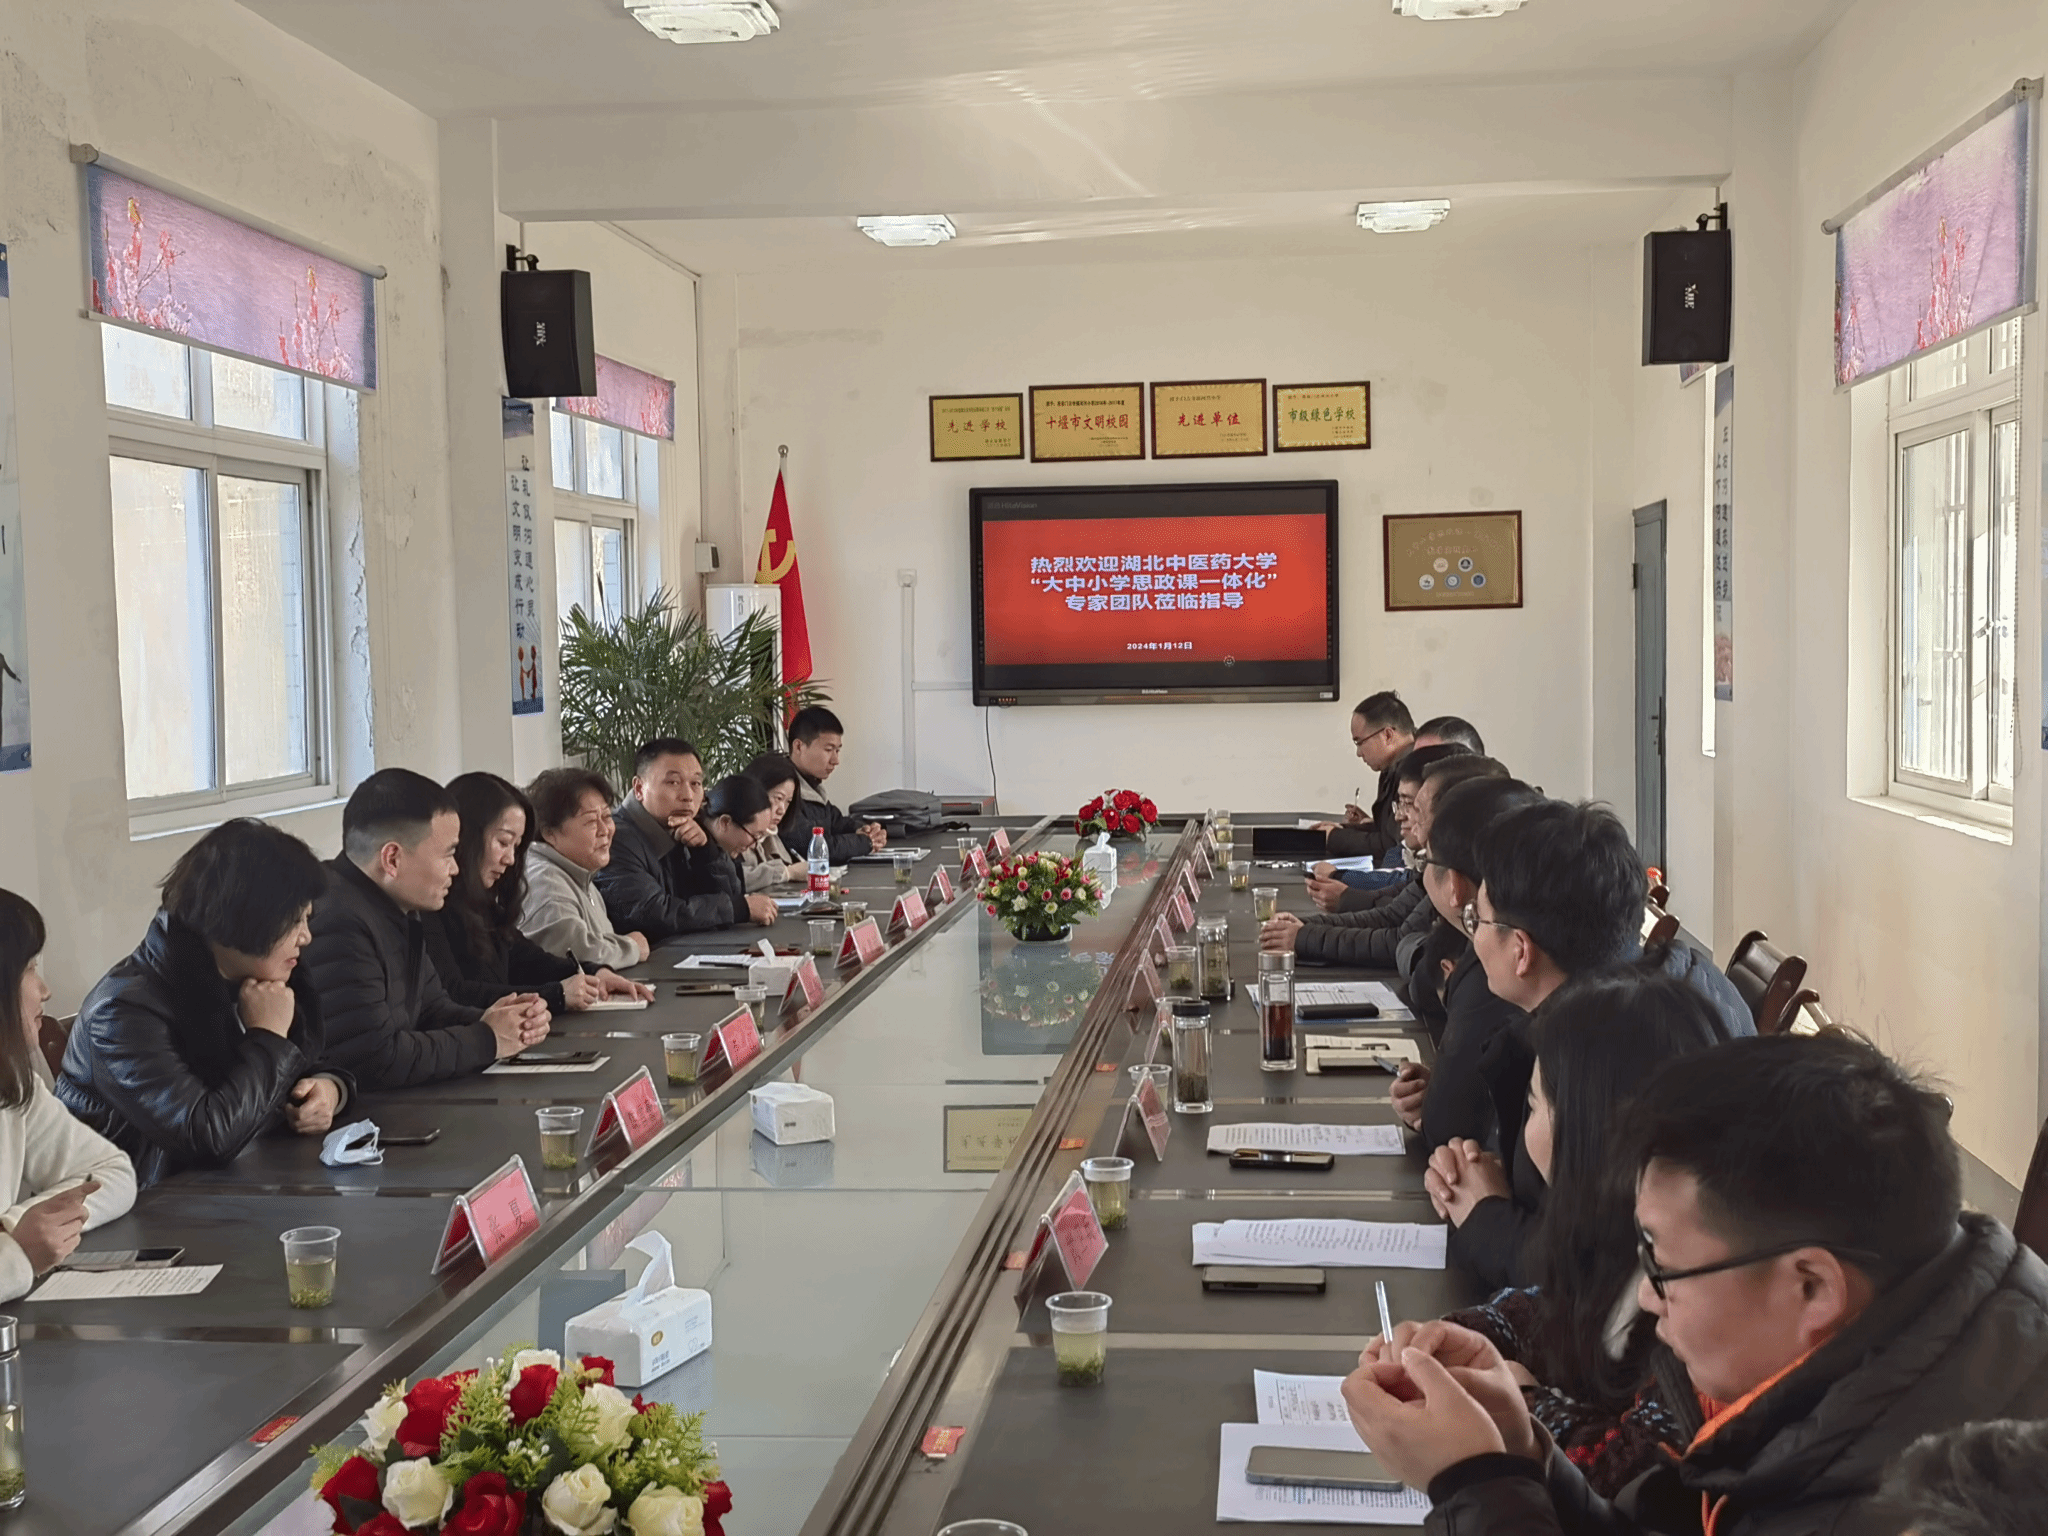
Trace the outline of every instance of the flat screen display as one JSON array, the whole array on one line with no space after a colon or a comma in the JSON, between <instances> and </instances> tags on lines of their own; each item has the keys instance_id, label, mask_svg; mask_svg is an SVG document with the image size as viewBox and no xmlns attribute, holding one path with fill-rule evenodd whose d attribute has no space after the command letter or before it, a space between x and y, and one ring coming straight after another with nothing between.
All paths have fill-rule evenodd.
<instances>
[{"instance_id":1,"label":"flat screen display","mask_svg":"<svg viewBox=\"0 0 2048 1536\"><path fill-rule=\"evenodd\" d=\"M976 490L970 493L976 704L1122 702L1165 699L1329 699L1337 691L1337 490L1335 481Z\"/></svg>"}]
</instances>

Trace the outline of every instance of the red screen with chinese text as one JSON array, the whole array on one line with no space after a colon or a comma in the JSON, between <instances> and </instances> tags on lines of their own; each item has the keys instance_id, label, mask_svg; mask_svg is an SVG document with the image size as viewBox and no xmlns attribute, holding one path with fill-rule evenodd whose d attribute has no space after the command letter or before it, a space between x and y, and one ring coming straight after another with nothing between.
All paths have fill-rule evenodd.
<instances>
[{"instance_id":1,"label":"red screen with chinese text","mask_svg":"<svg viewBox=\"0 0 2048 1536\"><path fill-rule=\"evenodd\" d=\"M1319 513L1242 516L1037 519L985 522L981 532L983 655L989 666L1202 662L1320 662L1329 647L1327 518Z\"/></svg>"}]
</instances>

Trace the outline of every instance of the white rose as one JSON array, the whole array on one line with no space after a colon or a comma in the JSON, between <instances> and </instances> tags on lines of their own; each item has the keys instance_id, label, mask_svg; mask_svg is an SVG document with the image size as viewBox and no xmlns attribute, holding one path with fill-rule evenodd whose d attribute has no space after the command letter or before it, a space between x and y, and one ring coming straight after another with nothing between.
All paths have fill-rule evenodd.
<instances>
[{"instance_id":1,"label":"white rose","mask_svg":"<svg viewBox=\"0 0 2048 1536\"><path fill-rule=\"evenodd\" d=\"M587 1464L556 1477L546 1490L542 1499L542 1509L550 1526L565 1536L598 1536L612 1530L618 1520L617 1512L606 1505L612 1491L596 1466Z\"/></svg>"},{"instance_id":2,"label":"white rose","mask_svg":"<svg viewBox=\"0 0 2048 1536\"><path fill-rule=\"evenodd\" d=\"M1024 895L1020 894L1013 899L1013 910L1021 910L1025 908L1027 904L1027 899Z\"/></svg>"},{"instance_id":3,"label":"white rose","mask_svg":"<svg viewBox=\"0 0 2048 1536\"><path fill-rule=\"evenodd\" d=\"M629 1422L636 1415L631 1401L615 1387L599 1382L587 1387L583 1396L586 1404L595 1410L598 1420L596 1439L599 1446L605 1449L624 1449L630 1442Z\"/></svg>"},{"instance_id":4,"label":"white rose","mask_svg":"<svg viewBox=\"0 0 2048 1536\"><path fill-rule=\"evenodd\" d=\"M428 1458L395 1462L386 1471L382 1502L385 1509L407 1528L421 1528L438 1524L450 1509L454 1496L454 1487Z\"/></svg>"},{"instance_id":5,"label":"white rose","mask_svg":"<svg viewBox=\"0 0 2048 1536\"><path fill-rule=\"evenodd\" d=\"M517 1383L522 1373L529 1365L545 1365L559 1372L563 1368L560 1354L553 1350L527 1349L516 1352L509 1362L507 1376L507 1390Z\"/></svg>"},{"instance_id":6,"label":"white rose","mask_svg":"<svg viewBox=\"0 0 2048 1536\"><path fill-rule=\"evenodd\" d=\"M382 1397L363 1417L361 1424L365 1439L365 1451L374 1459L381 1457L387 1449L398 1426L406 1416L407 1410L402 1395L393 1393Z\"/></svg>"},{"instance_id":7,"label":"white rose","mask_svg":"<svg viewBox=\"0 0 2048 1536\"><path fill-rule=\"evenodd\" d=\"M650 1486L637 1497L627 1512L627 1522L635 1536L703 1536L703 1500L686 1494L671 1486Z\"/></svg>"}]
</instances>

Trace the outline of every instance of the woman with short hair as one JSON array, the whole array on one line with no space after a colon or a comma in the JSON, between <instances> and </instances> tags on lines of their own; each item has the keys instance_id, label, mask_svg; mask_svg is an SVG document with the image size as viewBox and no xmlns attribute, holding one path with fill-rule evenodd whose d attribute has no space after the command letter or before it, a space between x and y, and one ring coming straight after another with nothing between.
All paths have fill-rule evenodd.
<instances>
[{"instance_id":1,"label":"woman with short hair","mask_svg":"<svg viewBox=\"0 0 2048 1536\"><path fill-rule=\"evenodd\" d=\"M771 927L780 916L771 897L748 891L741 860L774 825L770 794L757 779L743 773L720 780L708 793L696 819L707 835L706 845L691 860L680 895L722 897L729 907L731 924L752 922Z\"/></svg>"},{"instance_id":2,"label":"woman with short hair","mask_svg":"<svg viewBox=\"0 0 2048 1536\"><path fill-rule=\"evenodd\" d=\"M280 1128L311 1136L328 1131L353 1090L348 1074L320 1065L326 1042L316 995L297 958L310 939L310 909L325 890L326 870L301 840L260 821L236 818L208 832L176 862L162 883L162 905L135 951L112 968L84 999L65 1054L56 1094L70 1109L130 1154L144 1187L186 1168L224 1166L265 1131Z\"/></svg>"},{"instance_id":3,"label":"woman with short hair","mask_svg":"<svg viewBox=\"0 0 2048 1536\"><path fill-rule=\"evenodd\" d=\"M799 780L797 767L785 754L769 752L757 756L743 772L767 790L774 821L754 846L740 856L748 893L771 893L808 877L807 849L801 852L790 850L779 837L779 827L798 794Z\"/></svg>"},{"instance_id":4,"label":"woman with short hair","mask_svg":"<svg viewBox=\"0 0 2048 1536\"><path fill-rule=\"evenodd\" d=\"M535 839L530 840L522 863L528 884L519 919L520 930L540 949L599 966L629 966L645 960L651 951L647 938L639 932L619 933L614 928L594 875L609 863L615 831L610 783L603 775L587 768L561 767L542 771L525 790L534 812Z\"/></svg>"}]
</instances>

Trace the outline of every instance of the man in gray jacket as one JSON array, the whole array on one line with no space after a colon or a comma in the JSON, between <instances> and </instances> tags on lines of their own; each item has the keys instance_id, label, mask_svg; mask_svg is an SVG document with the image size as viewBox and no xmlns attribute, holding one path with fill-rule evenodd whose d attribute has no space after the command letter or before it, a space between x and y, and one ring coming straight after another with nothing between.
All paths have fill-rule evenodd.
<instances>
[{"instance_id":1,"label":"man in gray jacket","mask_svg":"<svg viewBox=\"0 0 2048 1536\"><path fill-rule=\"evenodd\" d=\"M1642 1474L1611 1502L1599 1498L1529 1415L1519 1386L1489 1342L1453 1324L1400 1325L1391 1342L1374 1339L1343 1389L1358 1431L1399 1477L1429 1494L1433 1536L1701 1536L1897 1536L1909 1517L1878 1498L1886 1464L1922 1435L1975 1420L2048 1417L2048 1268L1993 1218L1961 1210L1959 1161L1945 1101L1860 1039L1836 1034L1739 1039L1670 1065L1646 1086L1630 1117L1640 1261L1639 1306L1657 1318L1656 1392L1686 1438L1682 1453Z\"/></svg>"}]
</instances>

